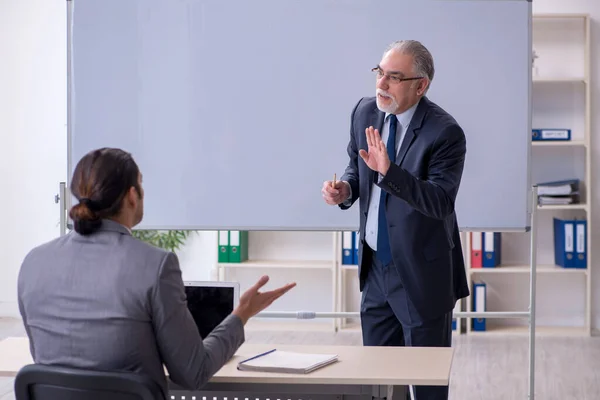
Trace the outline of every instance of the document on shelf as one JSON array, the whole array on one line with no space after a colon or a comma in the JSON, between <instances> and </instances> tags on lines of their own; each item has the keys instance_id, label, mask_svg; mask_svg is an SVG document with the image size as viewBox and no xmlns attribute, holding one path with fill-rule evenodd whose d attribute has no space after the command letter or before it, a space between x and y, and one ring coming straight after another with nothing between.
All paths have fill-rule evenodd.
<instances>
[{"instance_id":1,"label":"document on shelf","mask_svg":"<svg viewBox=\"0 0 600 400\"><path fill-rule=\"evenodd\" d=\"M273 372L280 373L289 373L306 374L323 367L338 361L338 356L335 354L315 354L284 351L274 349L260 354L238 363L238 370L245 371Z\"/></svg>"}]
</instances>

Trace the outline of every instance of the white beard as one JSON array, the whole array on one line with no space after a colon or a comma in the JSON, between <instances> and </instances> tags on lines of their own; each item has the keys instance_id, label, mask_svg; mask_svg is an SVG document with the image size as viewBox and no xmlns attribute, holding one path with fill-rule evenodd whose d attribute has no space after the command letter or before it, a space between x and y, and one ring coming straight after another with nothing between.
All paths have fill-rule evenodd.
<instances>
[{"instance_id":1,"label":"white beard","mask_svg":"<svg viewBox=\"0 0 600 400\"><path fill-rule=\"evenodd\" d=\"M394 98L390 95L384 91L380 89L376 89L376 94L381 95L390 99L391 103L387 106L382 105L379 98L380 97L376 97L376 101L378 109L383 112L392 114L397 110L398 106L398 105Z\"/></svg>"}]
</instances>

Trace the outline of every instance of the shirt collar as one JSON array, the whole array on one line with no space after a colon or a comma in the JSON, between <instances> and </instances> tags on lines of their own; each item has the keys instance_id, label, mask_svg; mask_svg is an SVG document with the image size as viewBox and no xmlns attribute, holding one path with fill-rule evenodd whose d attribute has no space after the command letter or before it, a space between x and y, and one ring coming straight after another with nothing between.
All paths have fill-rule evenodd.
<instances>
[{"instance_id":1,"label":"shirt collar","mask_svg":"<svg viewBox=\"0 0 600 400\"><path fill-rule=\"evenodd\" d=\"M398 121L401 125L403 130L407 129L419 103L418 101L417 103L402 113L396 115ZM385 116L386 120L391 113L386 113Z\"/></svg>"}]
</instances>

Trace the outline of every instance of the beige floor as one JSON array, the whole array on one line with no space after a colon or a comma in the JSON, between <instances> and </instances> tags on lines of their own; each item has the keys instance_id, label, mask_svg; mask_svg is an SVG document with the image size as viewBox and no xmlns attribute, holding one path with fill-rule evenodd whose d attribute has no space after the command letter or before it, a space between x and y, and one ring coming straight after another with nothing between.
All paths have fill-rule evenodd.
<instances>
[{"instance_id":1,"label":"beige floor","mask_svg":"<svg viewBox=\"0 0 600 400\"><path fill-rule=\"evenodd\" d=\"M462 335L454 338L455 356L451 378L450 399L455 400L527 400L527 370L528 344L526 336L496 336L484 337L480 336L468 337ZM535 399L544 400L600 400L600 337L585 338L549 337L537 337L536 342L536 352ZM247 341L257 343L275 343L357 345L362 344L359 332L311 332L293 331L285 332L263 331L252 331L247 333ZM5 337L24 334L19 320L0 319L0 339ZM12 389L12 379L0 378L0 400L14 400Z\"/></svg>"}]
</instances>

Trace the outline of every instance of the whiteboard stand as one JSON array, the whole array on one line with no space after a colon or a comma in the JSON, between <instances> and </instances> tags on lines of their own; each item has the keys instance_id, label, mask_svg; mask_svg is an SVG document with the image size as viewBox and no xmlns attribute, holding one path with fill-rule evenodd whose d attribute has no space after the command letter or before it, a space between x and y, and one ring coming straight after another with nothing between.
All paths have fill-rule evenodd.
<instances>
[{"instance_id":1,"label":"whiteboard stand","mask_svg":"<svg viewBox=\"0 0 600 400\"><path fill-rule=\"evenodd\" d=\"M60 215L59 213L60 236L66 235L67 226L66 217L67 210L66 205L66 182L59 182L59 193L55 197L55 203L59 203L59 209Z\"/></svg>"},{"instance_id":2,"label":"whiteboard stand","mask_svg":"<svg viewBox=\"0 0 600 400\"><path fill-rule=\"evenodd\" d=\"M538 194L538 186L534 184L532 192L531 224L530 239L530 294L529 317L529 369L528 392L528 399L533 400L535 388L534 382L535 370L535 321L536 299L536 276L537 254L537 216Z\"/></svg>"}]
</instances>

